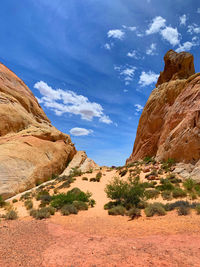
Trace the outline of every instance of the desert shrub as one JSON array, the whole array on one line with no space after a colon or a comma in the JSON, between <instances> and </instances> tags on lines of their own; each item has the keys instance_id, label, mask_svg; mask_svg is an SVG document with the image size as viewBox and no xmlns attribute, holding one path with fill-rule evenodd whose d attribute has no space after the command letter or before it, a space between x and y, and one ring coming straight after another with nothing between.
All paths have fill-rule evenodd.
<instances>
[{"instance_id":1,"label":"desert shrub","mask_svg":"<svg viewBox=\"0 0 200 267\"><path fill-rule=\"evenodd\" d=\"M170 158L167 160L162 162L161 168L166 172L169 172L170 171L172 166L175 164L175 160Z\"/></svg>"},{"instance_id":2,"label":"desert shrub","mask_svg":"<svg viewBox=\"0 0 200 267\"><path fill-rule=\"evenodd\" d=\"M3 207L5 205L5 201L3 199L1 195L0 196L0 207Z\"/></svg>"},{"instance_id":3,"label":"desert shrub","mask_svg":"<svg viewBox=\"0 0 200 267\"><path fill-rule=\"evenodd\" d=\"M114 207L108 210L108 214L111 215L119 215L124 216L126 212L126 209L122 206L118 206Z\"/></svg>"},{"instance_id":4,"label":"desert shrub","mask_svg":"<svg viewBox=\"0 0 200 267\"><path fill-rule=\"evenodd\" d=\"M160 179L160 183L162 184L155 187L157 190L164 191L172 191L174 189L174 185L167 179L162 179L164 178Z\"/></svg>"},{"instance_id":5,"label":"desert shrub","mask_svg":"<svg viewBox=\"0 0 200 267\"><path fill-rule=\"evenodd\" d=\"M39 190L36 196L36 200L41 200L46 197L50 196L48 191L44 190L40 190L40 192Z\"/></svg>"},{"instance_id":6,"label":"desert shrub","mask_svg":"<svg viewBox=\"0 0 200 267\"><path fill-rule=\"evenodd\" d=\"M59 209L63 207L63 206L67 204L72 204L74 200L75 201L89 202L91 195L91 194L87 192L87 193L82 192L79 188L75 188L69 191L65 194L64 193L52 196L51 206L52 206L57 209Z\"/></svg>"},{"instance_id":7,"label":"desert shrub","mask_svg":"<svg viewBox=\"0 0 200 267\"><path fill-rule=\"evenodd\" d=\"M83 177L82 180L84 181L88 181L88 178L87 177Z\"/></svg>"},{"instance_id":8,"label":"desert shrub","mask_svg":"<svg viewBox=\"0 0 200 267\"><path fill-rule=\"evenodd\" d=\"M141 209L145 209L148 205L149 204L145 201L141 200L140 201L137 205L137 208Z\"/></svg>"},{"instance_id":9,"label":"desert shrub","mask_svg":"<svg viewBox=\"0 0 200 267\"><path fill-rule=\"evenodd\" d=\"M137 218L141 216L141 210L137 208L134 207L132 208L131 209L127 211L127 215L132 219L133 219Z\"/></svg>"},{"instance_id":10,"label":"desert shrub","mask_svg":"<svg viewBox=\"0 0 200 267\"><path fill-rule=\"evenodd\" d=\"M152 204L150 204L146 207L144 211L147 217L151 217L155 215L163 216L167 213L166 212L164 208L164 205L160 203L156 202Z\"/></svg>"},{"instance_id":11,"label":"desert shrub","mask_svg":"<svg viewBox=\"0 0 200 267\"><path fill-rule=\"evenodd\" d=\"M66 180L56 189L69 188L71 184L75 181L75 178L71 177L72 176L68 176L64 179Z\"/></svg>"},{"instance_id":12,"label":"desert shrub","mask_svg":"<svg viewBox=\"0 0 200 267\"><path fill-rule=\"evenodd\" d=\"M27 200L31 198L32 196L31 192L28 192L26 193L22 195L21 194L20 201L22 201Z\"/></svg>"},{"instance_id":13,"label":"desert shrub","mask_svg":"<svg viewBox=\"0 0 200 267\"><path fill-rule=\"evenodd\" d=\"M107 210L108 210L120 204L119 203L119 202L110 201L104 205L104 209Z\"/></svg>"},{"instance_id":14,"label":"desert shrub","mask_svg":"<svg viewBox=\"0 0 200 267\"><path fill-rule=\"evenodd\" d=\"M116 177L106 186L105 191L107 195L107 197L120 203L125 206L130 203L132 205L137 207L137 205L143 197L144 195L144 188L143 184L139 182L139 179L134 179L130 178L128 181L124 181L121 179L117 177Z\"/></svg>"},{"instance_id":15,"label":"desert shrub","mask_svg":"<svg viewBox=\"0 0 200 267\"><path fill-rule=\"evenodd\" d=\"M11 210L7 212L5 216L5 219L8 220L16 220L18 217L17 212L15 210Z\"/></svg>"},{"instance_id":16,"label":"desert shrub","mask_svg":"<svg viewBox=\"0 0 200 267\"><path fill-rule=\"evenodd\" d=\"M77 210L88 210L88 204L86 202L78 201L73 201L73 205L75 206Z\"/></svg>"},{"instance_id":17,"label":"desert shrub","mask_svg":"<svg viewBox=\"0 0 200 267\"><path fill-rule=\"evenodd\" d=\"M37 210L34 210L34 209L30 211L30 215L36 219L40 220L45 219L50 217L51 215L50 210L49 212L48 208L44 207Z\"/></svg>"},{"instance_id":18,"label":"desert shrub","mask_svg":"<svg viewBox=\"0 0 200 267\"><path fill-rule=\"evenodd\" d=\"M151 190L147 190L144 192L144 196L145 196L147 200L150 199L155 199L159 196L160 192L158 190L152 189Z\"/></svg>"},{"instance_id":19,"label":"desert shrub","mask_svg":"<svg viewBox=\"0 0 200 267\"><path fill-rule=\"evenodd\" d=\"M119 174L121 177L125 176L128 171L128 169L123 169L125 170L121 170L119 173Z\"/></svg>"},{"instance_id":20,"label":"desert shrub","mask_svg":"<svg viewBox=\"0 0 200 267\"><path fill-rule=\"evenodd\" d=\"M89 205L92 207L94 207L96 205L96 201L94 199L90 199L89 201Z\"/></svg>"},{"instance_id":21,"label":"desert shrub","mask_svg":"<svg viewBox=\"0 0 200 267\"><path fill-rule=\"evenodd\" d=\"M100 180L102 176L102 172L99 171L96 175L96 181L99 182L100 182Z\"/></svg>"},{"instance_id":22,"label":"desert shrub","mask_svg":"<svg viewBox=\"0 0 200 267\"><path fill-rule=\"evenodd\" d=\"M168 190L166 190L162 192L161 195L164 201L165 200L171 200L172 198L172 192Z\"/></svg>"},{"instance_id":23,"label":"desert shrub","mask_svg":"<svg viewBox=\"0 0 200 267\"><path fill-rule=\"evenodd\" d=\"M185 206L181 206L177 208L177 212L179 216L185 216L189 214L190 214L190 207Z\"/></svg>"},{"instance_id":24,"label":"desert shrub","mask_svg":"<svg viewBox=\"0 0 200 267\"><path fill-rule=\"evenodd\" d=\"M189 195L191 200L196 200L197 198L197 194L194 192L190 192L190 194Z\"/></svg>"},{"instance_id":25,"label":"desert shrub","mask_svg":"<svg viewBox=\"0 0 200 267\"><path fill-rule=\"evenodd\" d=\"M29 210L33 208L33 204L32 200L26 200L24 203L25 206L27 210Z\"/></svg>"},{"instance_id":26,"label":"desert shrub","mask_svg":"<svg viewBox=\"0 0 200 267\"><path fill-rule=\"evenodd\" d=\"M200 215L200 204L196 205L196 208L195 209L197 214Z\"/></svg>"},{"instance_id":27,"label":"desert shrub","mask_svg":"<svg viewBox=\"0 0 200 267\"><path fill-rule=\"evenodd\" d=\"M81 170L77 167L73 168L72 168L70 172L70 176L69 174L70 177L75 177L83 175L82 174Z\"/></svg>"},{"instance_id":28,"label":"desert shrub","mask_svg":"<svg viewBox=\"0 0 200 267\"><path fill-rule=\"evenodd\" d=\"M156 181L153 181L149 182L144 182L143 184L144 188L155 188L155 185L158 183Z\"/></svg>"},{"instance_id":29,"label":"desert shrub","mask_svg":"<svg viewBox=\"0 0 200 267\"><path fill-rule=\"evenodd\" d=\"M184 188L189 191L192 191L195 185L196 184L194 180L190 178L189 178L185 180L183 184Z\"/></svg>"},{"instance_id":30,"label":"desert shrub","mask_svg":"<svg viewBox=\"0 0 200 267\"><path fill-rule=\"evenodd\" d=\"M92 182L96 182L96 178L90 178L90 180L88 181Z\"/></svg>"},{"instance_id":31,"label":"desert shrub","mask_svg":"<svg viewBox=\"0 0 200 267\"><path fill-rule=\"evenodd\" d=\"M187 207L191 207L192 209L192 205L189 205L191 204L187 201L178 201L171 203L167 203L165 206L165 210L167 211L171 211L179 207L183 206Z\"/></svg>"},{"instance_id":32,"label":"desert shrub","mask_svg":"<svg viewBox=\"0 0 200 267\"><path fill-rule=\"evenodd\" d=\"M12 202L13 203L15 203L19 201L17 199L13 199Z\"/></svg>"},{"instance_id":33,"label":"desert shrub","mask_svg":"<svg viewBox=\"0 0 200 267\"><path fill-rule=\"evenodd\" d=\"M75 205L71 204L68 204L64 205L61 209L61 214L65 216L69 215L70 214L77 214L78 212L77 207L76 209Z\"/></svg>"},{"instance_id":34,"label":"desert shrub","mask_svg":"<svg viewBox=\"0 0 200 267\"><path fill-rule=\"evenodd\" d=\"M178 184L182 182L182 180L176 177L176 175L172 173L168 174L170 175L167 175L166 179L168 179L171 183L176 184Z\"/></svg>"},{"instance_id":35,"label":"desert shrub","mask_svg":"<svg viewBox=\"0 0 200 267\"><path fill-rule=\"evenodd\" d=\"M178 187L175 187L172 192L172 196L175 198L182 198L187 196L187 193L182 189Z\"/></svg>"},{"instance_id":36,"label":"desert shrub","mask_svg":"<svg viewBox=\"0 0 200 267\"><path fill-rule=\"evenodd\" d=\"M147 156L143 159L143 162L147 164L151 163L155 164L153 163L156 163L155 159L153 157Z\"/></svg>"}]
</instances>

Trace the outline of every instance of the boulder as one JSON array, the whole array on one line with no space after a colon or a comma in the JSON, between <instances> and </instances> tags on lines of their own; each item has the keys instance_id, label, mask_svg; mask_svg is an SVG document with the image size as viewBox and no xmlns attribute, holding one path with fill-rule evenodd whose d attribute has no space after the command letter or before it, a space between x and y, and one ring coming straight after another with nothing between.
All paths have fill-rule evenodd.
<instances>
[{"instance_id":1,"label":"boulder","mask_svg":"<svg viewBox=\"0 0 200 267\"><path fill-rule=\"evenodd\" d=\"M0 195L7 198L35 186L38 181L42 182L48 180L54 175L62 173L68 162L72 159L76 152L75 148L71 141L70 136L63 133L53 127L36 99L28 87L10 70L0 63Z\"/></svg>"}]
</instances>

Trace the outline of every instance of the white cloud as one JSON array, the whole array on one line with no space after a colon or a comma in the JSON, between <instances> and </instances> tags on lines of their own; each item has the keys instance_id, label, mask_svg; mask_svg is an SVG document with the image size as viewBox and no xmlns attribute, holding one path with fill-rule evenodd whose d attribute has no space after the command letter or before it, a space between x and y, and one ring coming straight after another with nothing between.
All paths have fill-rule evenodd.
<instances>
[{"instance_id":1,"label":"white cloud","mask_svg":"<svg viewBox=\"0 0 200 267\"><path fill-rule=\"evenodd\" d=\"M70 134L74 136L86 136L94 132L92 131L94 130L87 130L89 129L74 127L76 128L72 128L70 131Z\"/></svg>"},{"instance_id":2,"label":"white cloud","mask_svg":"<svg viewBox=\"0 0 200 267\"><path fill-rule=\"evenodd\" d=\"M125 36L125 34L122 30L118 29L114 29L116 30L109 30L107 34L108 38L113 38L122 40Z\"/></svg>"},{"instance_id":3,"label":"white cloud","mask_svg":"<svg viewBox=\"0 0 200 267\"><path fill-rule=\"evenodd\" d=\"M111 50L111 45L108 43L107 42L104 46L105 49L107 50Z\"/></svg>"},{"instance_id":4,"label":"white cloud","mask_svg":"<svg viewBox=\"0 0 200 267\"><path fill-rule=\"evenodd\" d=\"M161 31L161 33L162 37L166 40L172 45L174 46L179 44L180 43L179 39L179 35L180 35L178 32L177 28L167 27Z\"/></svg>"},{"instance_id":5,"label":"white cloud","mask_svg":"<svg viewBox=\"0 0 200 267\"><path fill-rule=\"evenodd\" d=\"M156 50L156 45L157 44L153 43L149 46L151 47L147 49L146 52L147 55L153 55L151 56L156 55L156 51L155 53Z\"/></svg>"},{"instance_id":6,"label":"white cloud","mask_svg":"<svg viewBox=\"0 0 200 267\"><path fill-rule=\"evenodd\" d=\"M126 89L124 89L123 92L126 93L129 91Z\"/></svg>"},{"instance_id":7,"label":"white cloud","mask_svg":"<svg viewBox=\"0 0 200 267\"><path fill-rule=\"evenodd\" d=\"M186 25L187 17L185 14L179 17L180 21L180 25Z\"/></svg>"},{"instance_id":8,"label":"white cloud","mask_svg":"<svg viewBox=\"0 0 200 267\"><path fill-rule=\"evenodd\" d=\"M153 83L156 83L159 76L159 74L157 74L151 71L147 72L145 72L143 71L140 76L139 83L142 87L147 86Z\"/></svg>"},{"instance_id":9,"label":"white cloud","mask_svg":"<svg viewBox=\"0 0 200 267\"><path fill-rule=\"evenodd\" d=\"M150 29L146 30L146 34L148 35L159 32L161 29L165 27L166 20L160 16L158 16L154 18L152 22L149 26L149 28Z\"/></svg>"},{"instance_id":10,"label":"white cloud","mask_svg":"<svg viewBox=\"0 0 200 267\"><path fill-rule=\"evenodd\" d=\"M188 31L186 32L189 32L191 34L199 34L200 32L200 27L196 24L195 23L193 24L188 26Z\"/></svg>"},{"instance_id":11,"label":"white cloud","mask_svg":"<svg viewBox=\"0 0 200 267\"><path fill-rule=\"evenodd\" d=\"M40 93L42 96L39 100L45 107L51 109L55 114L59 116L65 113L68 113L81 116L81 119L85 120L92 121L94 117L100 118L99 119L99 121L109 124L113 122L109 119L105 120L105 116L108 118L110 118L104 114L103 109L103 107L99 104L94 102L90 102L87 97L83 96L84 95L79 95L74 92L69 90L65 91L61 89L54 89L51 87L46 83L42 81L35 83L34 88L38 89Z\"/></svg>"},{"instance_id":12,"label":"white cloud","mask_svg":"<svg viewBox=\"0 0 200 267\"><path fill-rule=\"evenodd\" d=\"M105 115L103 116L101 116L99 120L99 121L107 124L111 124L112 122L110 118L108 117L110 116Z\"/></svg>"},{"instance_id":13,"label":"white cloud","mask_svg":"<svg viewBox=\"0 0 200 267\"><path fill-rule=\"evenodd\" d=\"M198 45L196 43L187 41L188 42L183 43L183 45L180 45L176 50L176 52L189 51L190 51L192 47Z\"/></svg>"},{"instance_id":14,"label":"white cloud","mask_svg":"<svg viewBox=\"0 0 200 267\"><path fill-rule=\"evenodd\" d=\"M120 77L125 81L125 85L129 85L131 81L132 81L134 77L135 71L137 68L133 66L127 65L125 66L115 66L114 69L119 72Z\"/></svg>"},{"instance_id":15,"label":"white cloud","mask_svg":"<svg viewBox=\"0 0 200 267\"><path fill-rule=\"evenodd\" d=\"M139 104L136 104L134 105L136 109L136 112L141 112L142 111L144 107L143 106Z\"/></svg>"},{"instance_id":16,"label":"white cloud","mask_svg":"<svg viewBox=\"0 0 200 267\"><path fill-rule=\"evenodd\" d=\"M139 59L139 57L137 55L137 51L136 50L132 50L132 51L127 53L127 56L132 58Z\"/></svg>"},{"instance_id":17,"label":"white cloud","mask_svg":"<svg viewBox=\"0 0 200 267\"><path fill-rule=\"evenodd\" d=\"M198 14L200 14L200 8L198 8L197 11Z\"/></svg>"},{"instance_id":18,"label":"white cloud","mask_svg":"<svg viewBox=\"0 0 200 267\"><path fill-rule=\"evenodd\" d=\"M130 26L122 25L123 28L131 31L136 31L137 27L134 26Z\"/></svg>"}]
</instances>

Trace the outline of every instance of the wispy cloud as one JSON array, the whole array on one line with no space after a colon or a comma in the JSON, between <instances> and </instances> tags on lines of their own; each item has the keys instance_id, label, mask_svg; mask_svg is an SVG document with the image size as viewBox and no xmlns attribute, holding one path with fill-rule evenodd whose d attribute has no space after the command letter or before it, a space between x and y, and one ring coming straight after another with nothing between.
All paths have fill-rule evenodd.
<instances>
[{"instance_id":1,"label":"wispy cloud","mask_svg":"<svg viewBox=\"0 0 200 267\"><path fill-rule=\"evenodd\" d=\"M134 31L136 31L137 27L133 26L130 26L122 25L123 28L127 30Z\"/></svg>"},{"instance_id":2,"label":"wispy cloud","mask_svg":"<svg viewBox=\"0 0 200 267\"><path fill-rule=\"evenodd\" d=\"M111 49L113 45L114 44L105 43L104 48L107 50L111 50Z\"/></svg>"},{"instance_id":3,"label":"wispy cloud","mask_svg":"<svg viewBox=\"0 0 200 267\"><path fill-rule=\"evenodd\" d=\"M125 35L124 31L123 31L120 29L112 29L114 30L109 30L107 34L108 38L112 38L121 40L124 39Z\"/></svg>"},{"instance_id":4,"label":"wispy cloud","mask_svg":"<svg viewBox=\"0 0 200 267\"><path fill-rule=\"evenodd\" d=\"M196 24L195 23L193 24L188 26L188 31L186 32L189 32L191 34L199 34L200 32L200 27Z\"/></svg>"},{"instance_id":5,"label":"wispy cloud","mask_svg":"<svg viewBox=\"0 0 200 267\"><path fill-rule=\"evenodd\" d=\"M149 27L146 31L147 36L148 35L156 33L160 31L160 29L164 28L165 26L166 20L160 16L157 16L157 18L156 16L150 24Z\"/></svg>"},{"instance_id":6,"label":"wispy cloud","mask_svg":"<svg viewBox=\"0 0 200 267\"><path fill-rule=\"evenodd\" d=\"M39 102L45 106L47 108L51 109L55 114L59 116L65 113L68 113L76 115L80 115L82 120L92 121L94 117L100 118L99 119L99 121L105 123L109 124L112 123L112 122L109 117L105 115L103 111L103 107L99 104L94 102L90 102L87 97L83 96L84 95L79 95L74 92L70 90L65 91L61 89L54 89L46 83L42 81L35 83L34 88L38 90L42 96L43 97L39 98ZM104 118L106 117L107 119Z\"/></svg>"},{"instance_id":7,"label":"wispy cloud","mask_svg":"<svg viewBox=\"0 0 200 267\"><path fill-rule=\"evenodd\" d=\"M186 25L187 17L184 13L183 15L179 17L180 23L180 25Z\"/></svg>"},{"instance_id":8,"label":"wispy cloud","mask_svg":"<svg viewBox=\"0 0 200 267\"><path fill-rule=\"evenodd\" d=\"M89 129L74 127L76 128L72 128L70 131L70 134L74 136L88 136L88 135L93 133L93 130L87 130Z\"/></svg>"},{"instance_id":9,"label":"wispy cloud","mask_svg":"<svg viewBox=\"0 0 200 267\"><path fill-rule=\"evenodd\" d=\"M147 56L148 55L153 55L151 56L156 55L156 51L155 53L156 50L156 43L152 43L148 49L146 51Z\"/></svg>"},{"instance_id":10,"label":"wispy cloud","mask_svg":"<svg viewBox=\"0 0 200 267\"><path fill-rule=\"evenodd\" d=\"M127 53L127 55L128 57L136 59L140 59L139 58L138 54L136 50L133 50Z\"/></svg>"},{"instance_id":11,"label":"wispy cloud","mask_svg":"<svg viewBox=\"0 0 200 267\"><path fill-rule=\"evenodd\" d=\"M198 44L197 43L193 41L193 42L188 41L184 43L182 44L184 45L180 45L176 50L176 52L188 51L192 50L190 49Z\"/></svg>"},{"instance_id":12,"label":"wispy cloud","mask_svg":"<svg viewBox=\"0 0 200 267\"><path fill-rule=\"evenodd\" d=\"M121 78L125 81L125 85L129 85L131 81L132 81L134 77L135 71L137 68L134 66L126 65L124 66L115 66L114 69L119 72L120 78Z\"/></svg>"},{"instance_id":13,"label":"wispy cloud","mask_svg":"<svg viewBox=\"0 0 200 267\"><path fill-rule=\"evenodd\" d=\"M140 76L139 83L142 87L150 85L157 82L157 80L159 76L159 74L157 74L152 71L147 72L143 71Z\"/></svg>"},{"instance_id":14,"label":"wispy cloud","mask_svg":"<svg viewBox=\"0 0 200 267\"><path fill-rule=\"evenodd\" d=\"M174 46L179 44L180 42L179 37L180 35L177 29L178 28L167 27L161 31L161 33L162 37L172 45Z\"/></svg>"}]
</instances>

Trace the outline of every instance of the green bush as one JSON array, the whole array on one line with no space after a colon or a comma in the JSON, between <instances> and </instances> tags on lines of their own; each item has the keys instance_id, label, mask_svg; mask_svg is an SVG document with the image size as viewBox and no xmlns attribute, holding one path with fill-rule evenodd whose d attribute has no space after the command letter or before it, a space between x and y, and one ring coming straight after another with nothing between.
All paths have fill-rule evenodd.
<instances>
[{"instance_id":1,"label":"green bush","mask_svg":"<svg viewBox=\"0 0 200 267\"><path fill-rule=\"evenodd\" d=\"M125 176L128 171L128 169L125 169L121 171L120 170L119 174L121 177Z\"/></svg>"},{"instance_id":2,"label":"green bush","mask_svg":"<svg viewBox=\"0 0 200 267\"><path fill-rule=\"evenodd\" d=\"M127 211L127 215L132 219L133 219L137 218L141 216L141 210L137 208L134 207L132 208L131 209Z\"/></svg>"},{"instance_id":3,"label":"green bush","mask_svg":"<svg viewBox=\"0 0 200 267\"><path fill-rule=\"evenodd\" d=\"M102 172L99 171L96 175L96 181L99 182L100 182L100 180L102 176Z\"/></svg>"},{"instance_id":4,"label":"green bush","mask_svg":"<svg viewBox=\"0 0 200 267\"><path fill-rule=\"evenodd\" d=\"M127 181L123 181L123 180L117 177L116 177L106 186L105 191L107 195L107 197L120 203L125 206L130 203L132 205L137 207L137 205L141 200L144 196L144 187L142 183L140 183L138 179L131 179L131 178Z\"/></svg>"},{"instance_id":5,"label":"green bush","mask_svg":"<svg viewBox=\"0 0 200 267\"><path fill-rule=\"evenodd\" d=\"M73 205L75 206L77 210L88 210L88 204L86 202L78 201L73 201Z\"/></svg>"},{"instance_id":6,"label":"green bush","mask_svg":"<svg viewBox=\"0 0 200 267\"><path fill-rule=\"evenodd\" d=\"M156 203L150 204L146 207L144 211L147 217L151 217L155 215L163 216L166 215L166 210L165 212L164 206L163 204L155 202Z\"/></svg>"},{"instance_id":7,"label":"green bush","mask_svg":"<svg viewBox=\"0 0 200 267\"><path fill-rule=\"evenodd\" d=\"M25 206L27 210L29 210L33 208L33 204L32 200L26 200L24 203Z\"/></svg>"},{"instance_id":8,"label":"green bush","mask_svg":"<svg viewBox=\"0 0 200 267\"><path fill-rule=\"evenodd\" d=\"M82 180L84 181L88 181L88 178L87 177L83 177Z\"/></svg>"},{"instance_id":9,"label":"green bush","mask_svg":"<svg viewBox=\"0 0 200 267\"><path fill-rule=\"evenodd\" d=\"M189 195L191 200L196 200L197 198L197 194L194 192L190 192L190 194Z\"/></svg>"},{"instance_id":10,"label":"green bush","mask_svg":"<svg viewBox=\"0 0 200 267\"><path fill-rule=\"evenodd\" d=\"M189 191L192 191L194 187L196 184L196 183L193 179L189 178L185 180L183 184L184 188Z\"/></svg>"},{"instance_id":11,"label":"green bush","mask_svg":"<svg viewBox=\"0 0 200 267\"><path fill-rule=\"evenodd\" d=\"M187 196L187 193L182 189L178 187L174 188L172 192L172 196L175 198L182 198Z\"/></svg>"},{"instance_id":12,"label":"green bush","mask_svg":"<svg viewBox=\"0 0 200 267\"><path fill-rule=\"evenodd\" d=\"M90 180L88 181L92 182L96 182L96 178L90 178Z\"/></svg>"},{"instance_id":13,"label":"green bush","mask_svg":"<svg viewBox=\"0 0 200 267\"><path fill-rule=\"evenodd\" d=\"M5 216L5 219L8 220L16 220L18 217L17 212L15 210L11 210L7 212Z\"/></svg>"},{"instance_id":14,"label":"green bush","mask_svg":"<svg viewBox=\"0 0 200 267\"><path fill-rule=\"evenodd\" d=\"M190 208L186 206L181 206L177 208L177 212L179 216L185 216L189 214L190 214Z\"/></svg>"},{"instance_id":15,"label":"green bush","mask_svg":"<svg viewBox=\"0 0 200 267\"><path fill-rule=\"evenodd\" d=\"M68 176L75 177L83 175L82 174L81 170L77 167L73 168L72 168L70 172L70 175Z\"/></svg>"},{"instance_id":16,"label":"green bush","mask_svg":"<svg viewBox=\"0 0 200 267\"><path fill-rule=\"evenodd\" d=\"M5 205L5 201L3 199L1 195L0 196L0 207L3 207Z\"/></svg>"},{"instance_id":17,"label":"green bush","mask_svg":"<svg viewBox=\"0 0 200 267\"><path fill-rule=\"evenodd\" d=\"M119 203L111 201L110 201L104 205L104 209L107 210L108 210L118 205L119 205Z\"/></svg>"},{"instance_id":18,"label":"green bush","mask_svg":"<svg viewBox=\"0 0 200 267\"><path fill-rule=\"evenodd\" d=\"M70 214L77 214L78 212L78 211L74 204L66 204L68 205L64 205L61 209L61 214L65 216L68 216Z\"/></svg>"},{"instance_id":19,"label":"green bush","mask_svg":"<svg viewBox=\"0 0 200 267\"><path fill-rule=\"evenodd\" d=\"M171 200L172 198L172 192L168 190L164 191L161 193L161 195L164 201L165 200Z\"/></svg>"},{"instance_id":20,"label":"green bush","mask_svg":"<svg viewBox=\"0 0 200 267\"><path fill-rule=\"evenodd\" d=\"M200 204L198 204L195 209L197 214L200 215Z\"/></svg>"},{"instance_id":21,"label":"green bush","mask_svg":"<svg viewBox=\"0 0 200 267\"><path fill-rule=\"evenodd\" d=\"M82 192L79 188L75 188L69 191L65 194L64 193L52 196L51 206L52 206L57 209L61 209L64 205L68 204L72 204L74 200L75 201L89 202L91 195L92 194Z\"/></svg>"},{"instance_id":22,"label":"green bush","mask_svg":"<svg viewBox=\"0 0 200 267\"><path fill-rule=\"evenodd\" d=\"M167 160L162 162L162 166L161 167L165 172L169 172L170 171L172 166L175 164L175 160L170 158Z\"/></svg>"},{"instance_id":23,"label":"green bush","mask_svg":"<svg viewBox=\"0 0 200 267\"><path fill-rule=\"evenodd\" d=\"M149 164L150 163L155 164L156 162L154 158L149 156L147 156L143 159L144 163Z\"/></svg>"},{"instance_id":24,"label":"green bush","mask_svg":"<svg viewBox=\"0 0 200 267\"><path fill-rule=\"evenodd\" d=\"M160 191L172 191L174 189L174 185L167 179L162 179L164 178L160 179L160 181L161 185L156 186L155 188Z\"/></svg>"},{"instance_id":25,"label":"green bush","mask_svg":"<svg viewBox=\"0 0 200 267\"><path fill-rule=\"evenodd\" d=\"M111 215L119 215L124 216L126 212L126 209L122 206L118 206L114 207L108 210L108 214Z\"/></svg>"},{"instance_id":26,"label":"green bush","mask_svg":"<svg viewBox=\"0 0 200 267\"><path fill-rule=\"evenodd\" d=\"M15 203L19 201L17 199L13 199L12 202L13 203Z\"/></svg>"},{"instance_id":27,"label":"green bush","mask_svg":"<svg viewBox=\"0 0 200 267\"><path fill-rule=\"evenodd\" d=\"M22 195L21 194L20 201L22 201L27 200L31 198L32 197L32 193L30 192L28 192L26 193Z\"/></svg>"},{"instance_id":28,"label":"green bush","mask_svg":"<svg viewBox=\"0 0 200 267\"><path fill-rule=\"evenodd\" d=\"M73 178L74 176L73 177L69 176L68 175L65 179L65 180L57 189L69 188L71 184L75 181L75 178Z\"/></svg>"},{"instance_id":29,"label":"green bush","mask_svg":"<svg viewBox=\"0 0 200 267\"><path fill-rule=\"evenodd\" d=\"M89 205L92 207L94 207L96 205L96 201L94 199L90 199L89 201Z\"/></svg>"},{"instance_id":30,"label":"green bush","mask_svg":"<svg viewBox=\"0 0 200 267\"><path fill-rule=\"evenodd\" d=\"M144 193L145 196L147 200L150 199L155 199L159 196L160 192L158 190L152 189L150 190L146 190Z\"/></svg>"}]
</instances>

